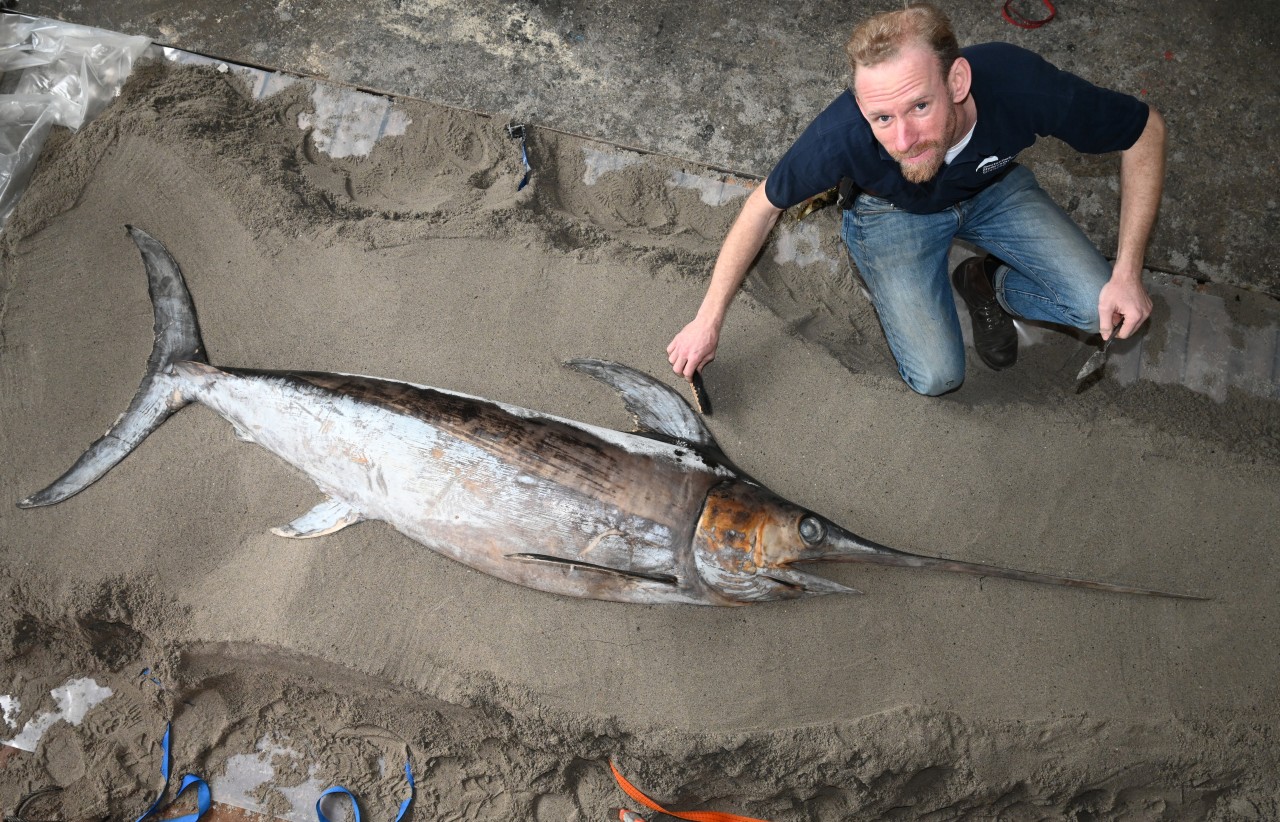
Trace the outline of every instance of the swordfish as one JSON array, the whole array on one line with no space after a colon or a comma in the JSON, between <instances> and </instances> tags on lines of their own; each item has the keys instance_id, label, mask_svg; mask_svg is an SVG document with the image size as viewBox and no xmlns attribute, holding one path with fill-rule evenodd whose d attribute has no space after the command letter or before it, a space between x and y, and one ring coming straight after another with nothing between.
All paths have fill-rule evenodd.
<instances>
[{"instance_id":1,"label":"swordfish","mask_svg":"<svg viewBox=\"0 0 1280 822\"><path fill-rule=\"evenodd\" d=\"M802 569L812 562L854 562L933 569L1118 592L1194 599L1199 597L907 553L871 542L773 493L731 464L700 417L673 388L641 372L599 359L575 359L565 364L615 388L636 421L637 432L626 433L438 388L351 374L260 370L212 366L205 352L192 299L178 265L163 245L138 227L127 230L141 252L154 310L154 344L142 382L126 412L61 478L19 503L24 509L56 504L83 490L107 473L171 415L190 403L201 403L229 421L240 439L258 444L306 474L325 496L314 508L273 531L282 537L309 538L330 534L364 520L382 520L406 536L452 559L510 582L561 595L638 603L733 605L859 591Z\"/></svg>"}]
</instances>

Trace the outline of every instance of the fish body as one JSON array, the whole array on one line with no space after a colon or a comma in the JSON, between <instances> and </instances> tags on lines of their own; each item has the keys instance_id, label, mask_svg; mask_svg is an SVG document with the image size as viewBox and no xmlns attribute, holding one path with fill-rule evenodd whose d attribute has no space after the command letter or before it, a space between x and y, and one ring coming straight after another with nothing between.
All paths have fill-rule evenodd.
<instances>
[{"instance_id":1,"label":"fish body","mask_svg":"<svg viewBox=\"0 0 1280 822\"><path fill-rule=\"evenodd\" d=\"M239 437L267 449L309 477L326 497L315 507L273 532L288 538L320 537L365 520L382 520L406 536L452 559L508 581L556 594L628 602L729 605L858 591L800 569L808 562L855 562L932 568L1121 592L1180 595L904 553L864 539L769 491L728 461L705 424L674 389L636 370L601 360L573 360L566 364L615 388L636 420L637 432L627 433L428 386L358 375L214 367L205 355L193 304L179 268L163 245L138 228L128 230L141 251L155 313L155 342L145 376L127 412L60 479L18 504L26 508L55 504L85 489L105 474L173 413L190 403L203 404L230 422Z\"/></svg>"},{"instance_id":2,"label":"fish body","mask_svg":"<svg viewBox=\"0 0 1280 822\"><path fill-rule=\"evenodd\" d=\"M181 362L174 369L179 392L224 416L246 438L275 454L310 477L342 512L335 521L382 520L412 539L485 573L559 594L647 602L695 602L705 597L689 564L688 548L708 489L732 474L725 467L701 459L689 446L607 429L432 387L354 375L218 369L203 363ZM301 524L277 530L288 536L320 535ZM625 570L626 574L585 570L588 566Z\"/></svg>"}]
</instances>

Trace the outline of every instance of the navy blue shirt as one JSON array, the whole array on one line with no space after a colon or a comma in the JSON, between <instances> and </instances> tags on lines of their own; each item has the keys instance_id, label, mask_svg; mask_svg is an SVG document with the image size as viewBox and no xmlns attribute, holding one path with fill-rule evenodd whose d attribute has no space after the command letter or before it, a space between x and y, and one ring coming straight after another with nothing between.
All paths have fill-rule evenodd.
<instances>
[{"instance_id":1,"label":"navy blue shirt","mask_svg":"<svg viewBox=\"0 0 1280 822\"><path fill-rule=\"evenodd\" d=\"M903 178L898 164L876 140L851 91L846 90L815 118L767 177L765 194L775 207L786 209L837 185L842 177L852 178L858 186L911 213L936 213L972 196L1000 178L1015 165L1014 158L1041 136L1055 136L1080 152L1097 154L1129 149L1143 133L1149 112L1147 105L1133 96L1101 88L1052 65L1033 52L1006 43L990 43L962 49L972 68L971 93L978 111L975 129L969 144L930 181L916 185Z\"/></svg>"}]
</instances>

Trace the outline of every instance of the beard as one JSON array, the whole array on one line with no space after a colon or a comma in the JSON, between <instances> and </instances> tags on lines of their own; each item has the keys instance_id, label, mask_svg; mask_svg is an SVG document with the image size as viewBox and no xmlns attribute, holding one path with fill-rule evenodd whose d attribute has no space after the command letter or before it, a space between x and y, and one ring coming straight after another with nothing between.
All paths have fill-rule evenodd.
<instances>
[{"instance_id":1,"label":"beard","mask_svg":"<svg viewBox=\"0 0 1280 822\"><path fill-rule=\"evenodd\" d=\"M927 150L930 154L918 160L910 163L905 162L906 156L891 152L899 164L903 177L912 183L919 184L926 182L934 177L940 169L945 158L945 152L940 141L929 141L918 144L913 149L913 153L918 153L922 149Z\"/></svg>"},{"instance_id":2,"label":"beard","mask_svg":"<svg viewBox=\"0 0 1280 822\"><path fill-rule=\"evenodd\" d=\"M929 181L938 173L945 161L946 152L954 142L958 119L954 106L948 106L944 132L946 142L939 140L923 141L912 147L910 155L900 153L890 150L890 154L899 164L901 172L909 182L919 184ZM908 156L920 155L921 151L926 152L925 156L914 162L906 162Z\"/></svg>"}]
</instances>

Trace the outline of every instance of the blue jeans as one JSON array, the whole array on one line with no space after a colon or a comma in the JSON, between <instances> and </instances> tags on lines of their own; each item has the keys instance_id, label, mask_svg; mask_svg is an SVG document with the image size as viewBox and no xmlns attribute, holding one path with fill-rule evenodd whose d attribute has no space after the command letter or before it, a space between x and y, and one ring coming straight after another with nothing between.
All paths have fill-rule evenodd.
<instances>
[{"instance_id":1,"label":"blue jeans","mask_svg":"<svg viewBox=\"0 0 1280 822\"><path fill-rule=\"evenodd\" d=\"M1111 266L1070 217L1040 188L1031 172L1018 165L1002 179L971 198L936 214L920 215L902 211L885 200L863 193L843 215L842 235L867 286L903 380L916 392L936 396L959 387L965 376L964 343L948 271L948 252L953 239L965 240L1002 260L993 280L1000 305L1016 317L1071 326L1090 332L1098 332L1098 297L1111 275Z\"/></svg>"}]
</instances>

